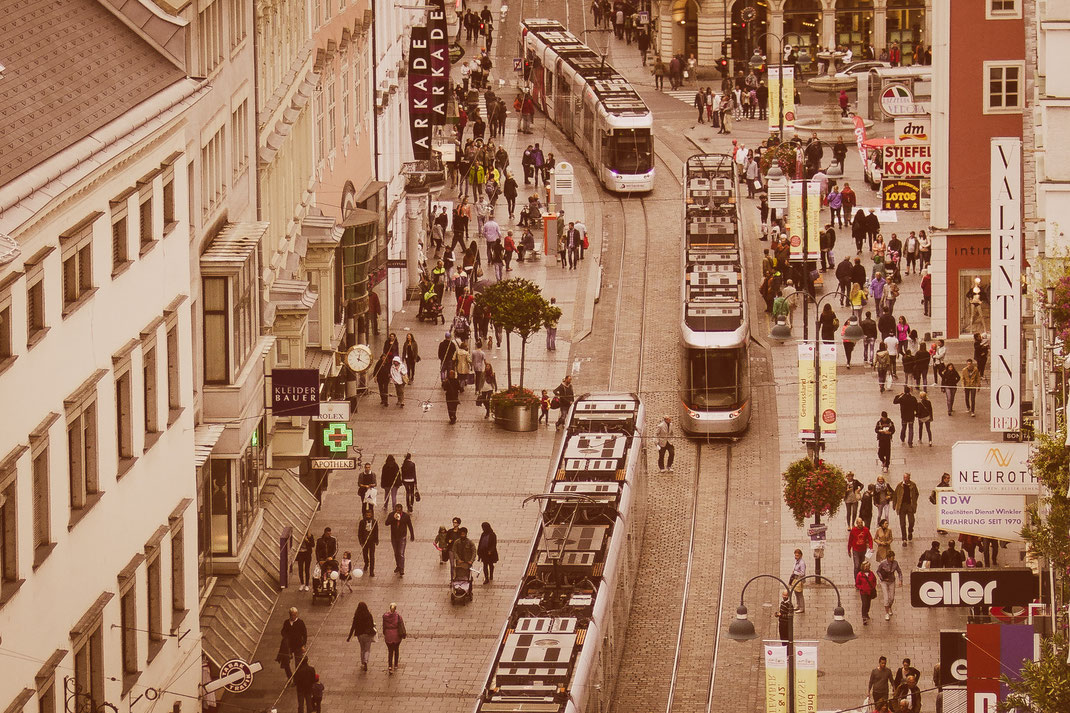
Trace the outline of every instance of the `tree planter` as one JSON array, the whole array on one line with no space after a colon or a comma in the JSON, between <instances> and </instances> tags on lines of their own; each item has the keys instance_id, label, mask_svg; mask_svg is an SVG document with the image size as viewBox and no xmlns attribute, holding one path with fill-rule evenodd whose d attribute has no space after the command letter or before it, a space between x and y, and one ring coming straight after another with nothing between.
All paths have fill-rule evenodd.
<instances>
[{"instance_id":1,"label":"tree planter","mask_svg":"<svg viewBox=\"0 0 1070 713\"><path fill-rule=\"evenodd\" d=\"M494 414L495 423L500 427L508 431L517 432L529 432L537 430L538 424L538 406L524 405L504 405L495 407Z\"/></svg>"}]
</instances>

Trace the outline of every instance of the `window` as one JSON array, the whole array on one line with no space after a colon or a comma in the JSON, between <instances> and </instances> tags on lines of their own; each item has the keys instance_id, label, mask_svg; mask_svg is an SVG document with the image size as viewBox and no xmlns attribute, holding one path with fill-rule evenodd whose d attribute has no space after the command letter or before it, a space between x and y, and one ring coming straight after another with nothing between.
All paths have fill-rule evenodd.
<instances>
[{"instance_id":1,"label":"window","mask_svg":"<svg viewBox=\"0 0 1070 713\"><path fill-rule=\"evenodd\" d=\"M331 19L332 15L333 4L333 0L317 0L317 2L322 1L325 9L325 20L328 21Z\"/></svg>"},{"instance_id":2,"label":"window","mask_svg":"<svg viewBox=\"0 0 1070 713\"><path fill-rule=\"evenodd\" d=\"M256 297L258 280L256 242L248 239L262 234L262 229L252 231L227 227L217 237L201 257L202 279L202 294L204 379L205 383L230 384L244 366L251 354L259 336L259 323Z\"/></svg>"},{"instance_id":3,"label":"window","mask_svg":"<svg viewBox=\"0 0 1070 713\"><path fill-rule=\"evenodd\" d=\"M317 163L325 158L327 149L326 131L325 102L325 93L323 89L318 89L315 93L315 131L316 147L315 162Z\"/></svg>"},{"instance_id":4,"label":"window","mask_svg":"<svg viewBox=\"0 0 1070 713\"><path fill-rule=\"evenodd\" d=\"M986 62L984 64L984 73L986 84L986 97L984 110L985 114L1000 113L1021 113L1023 106L1024 78L1024 61L1008 62Z\"/></svg>"},{"instance_id":5,"label":"window","mask_svg":"<svg viewBox=\"0 0 1070 713\"><path fill-rule=\"evenodd\" d=\"M235 49L243 42L247 35L248 0L231 0L230 5L231 10L230 17L230 46L232 50Z\"/></svg>"},{"instance_id":6,"label":"window","mask_svg":"<svg viewBox=\"0 0 1070 713\"><path fill-rule=\"evenodd\" d=\"M169 415L168 424L172 423L178 411L182 410L181 390L180 361L178 325L175 323L168 325L166 336L167 362L167 390Z\"/></svg>"},{"instance_id":7,"label":"window","mask_svg":"<svg viewBox=\"0 0 1070 713\"><path fill-rule=\"evenodd\" d=\"M365 113L367 109L367 88L365 83L364 48L360 46L353 51L354 69L353 75L355 104L354 117L354 135L359 136L363 130Z\"/></svg>"},{"instance_id":8,"label":"window","mask_svg":"<svg viewBox=\"0 0 1070 713\"><path fill-rule=\"evenodd\" d=\"M56 708L54 677L50 679L45 687L40 689L38 697L38 713L57 713Z\"/></svg>"},{"instance_id":9,"label":"window","mask_svg":"<svg viewBox=\"0 0 1070 713\"><path fill-rule=\"evenodd\" d=\"M215 70L224 59L223 0L216 0L199 13L200 23L200 35L201 65L206 76Z\"/></svg>"},{"instance_id":10,"label":"window","mask_svg":"<svg viewBox=\"0 0 1070 713\"><path fill-rule=\"evenodd\" d=\"M121 202L112 201L112 235L113 277L124 267L129 264L127 207L125 200Z\"/></svg>"},{"instance_id":11,"label":"window","mask_svg":"<svg viewBox=\"0 0 1070 713\"><path fill-rule=\"evenodd\" d=\"M84 509L98 492L96 412L95 396L73 414L68 416L67 427L68 453L68 465L70 485L70 506L72 510Z\"/></svg>"},{"instance_id":12,"label":"window","mask_svg":"<svg viewBox=\"0 0 1070 713\"><path fill-rule=\"evenodd\" d=\"M69 315L93 293L92 258L92 238L91 225L87 225L71 235L61 237L62 251L64 316Z\"/></svg>"},{"instance_id":13,"label":"window","mask_svg":"<svg viewBox=\"0 0 1070 713\"><path fill-rule=\"evenodd\" d=\"M174 184L173 169L164 181L162 193L163 219L164 230L165 234L170 232L176 224Z\"/></svg>"},{"instance_id":14,"label":"window","mask_svg":"<svg viewBox=\"0 0 1070 713\"><path fill-rule=\"evenodd\" d=\"M327 113L328 121L326 143L328 151L333 152L337 144L337 124L335 75L332 71L328 76L327 83Z\"/></svg>"},{"instance_id":15,"label":"window","mask_svg":"<svg viewBox=\"0 0 1070 713\"><path fill-rule=\"evenodd\" d=\"M33 543L35 554L35 567L47 552L42 551L51 544L49 453L49 443L47 437L47 429L50 424L47 420L43 425L44 432L39 428L36 436L31 436L32 497Z\"/></svg>"},{"instance_id":16,"label":"window","mask_svg":"<svg viewBox=\"0 0 1070 713\"><path fill-rule=\"evenodd\" d=\"M43 270L38 269L27 279L27 338L28 346L32 347L46 333L47 329L45 314L43 275Z\"/></svg>"},{"instance_id":17,"label":"window","mask_svg":"<svg viewBox=\"0 0 1070 713\"><path fill-rule=\"evenodd\" d=\"M164 639L162 625L162 593L161 566L159 552L159 545L155 546L155 555L149 558L147 568L148 625L150 645L150 661Z\"/></svg>"},{"instance_id":18,"label":"window","mask_svg":"<svg viewBox=\"0 0 1070 713\"><path fill-rule=\"evenodd\" d=\"M350 93L350 84L349 61L347 56L343 56L339 65L339 69L341 76L341 96L342 118L341 124L343 136L343 142L350 134L352 130L350 119L351 114Z\"/></svg>"},{"instance_id":19,"label":"window","mask_svg":"<svg viewBox=\"0 0 1070 713\"><path fill-rule=\"evenodd\" d=\"M153 201L150 184L147 194L143 196L139 205L139 240L142 253L154 243L153 215Z\"/></svg>"},{"instance_id":20,"label":"window","mask_svg":"<svg viewBox=\"0 0 1070 713\"><path fill-rule=\"evenodd\" d=\"M184 533L181 524L171 532L171 601L173 614L184 613L185 609ZM173 621L178 617L173 617Z\"/></svg>"},{"instance_id":21,"label":"window","mask_svg":"<svg viewBox=\"0 0 1070 713\"><path fill-rule=\"evenodd\" d=\"M131 574L125 591L120 596L121 653L124 677L124 692L129 689L126 683L127 676L139 673L138 665L137 642L136 588L135 577Z\"/></svg>"},{"instance_id":22,"label":"window","mask_svg":"<svg viewBox=\"0 0 1070 713\"><path fill-rule=\"evenodd\" d=\"M986 0L986 19L1020 19L1023 17L1022 12L1022 6L1020 0Z\"/></svg>"},{"instance_id":23,"label":"window","mask_svg":"<svg viewBox=\"0 0 1070 713\"><path fill-rule=\"evenodd\" d=\"M116 432L120 474L124 473L129 467L133 460L133 421L131 376L128 363L124 371L116 375L115 382Z\"/></svg>"},{"instance_id":24,"label":"window","mask_svg":"<svg viewBox=\"0 0 1070 713\"><path fill-rule=\"evenodd\" d=\"M105 702L103 646L102 626L98 616L96 623L81 636L74 646L74 675L76 691L87 697L86 710L96 710Z\"/></svg>"},{"instance_id":25,"label":"window","mask_svg":"<svg viewBox=\"0 0 1070 713\"><path fill-rule=\"evenodd\" d=\"M232 162L233 176L235 180L246 170L249 160L248 102L246 98L234 111L231 118L232 126Z\"/></svg>"},{"instance_id":26,"label":"window","mask_svg":"<svg viewBox=\"0 0 1070 713\"><path fill-rule=\"evenodd\" d=\"M202 215L207 216L217 211L226 196L228 184L225 163L226 159L225 146L225 123L202 148L201 162L202 180Z\"/></svg>"},{"instance_id":27,"label":"window","mask_svg":"<svg viewBox=\"0 0 1070 713\"><path fill-rule=\"evenodd\" d=\"M12 315L11 301L10 297L0 298L0 368L6 365L3 363L14 357L13 346Z\"/></svg>"},{"instance_id":28,"label":"window","mask_svg":"<svg viewBox=\"0 0 1070 713\"><path fill-rule=\"evenodd\" d=\"M142 355L143 363L143 390L144 412L144 426L146 434L146 449L151 446L150 437L159 432L158 373L155 344L147 348L143 347Z\"/></svg>"},{"instance_id":29,"label":"window","mask_svg":"<svg viewBox=\"0 0 1070 713\"><path fill-rule=\"evenodd\" d=\"M228 365L228 338L227 279L222 277L205 277L203 283L204 305L204 339L205 381L212 383L225 383L229 382Z\"/></svg>"},{"instance_id":30,"label":"window","mask_svg":"<svg viewBox=\"0 0 1070 713\"><path fill-rule=\"evenodd\" d=\"M15 459L7 458L6 472L0 474L0 602L7 599L3 592L19 581L18 551L17 502Z\"/></svg>"}]
</instances>

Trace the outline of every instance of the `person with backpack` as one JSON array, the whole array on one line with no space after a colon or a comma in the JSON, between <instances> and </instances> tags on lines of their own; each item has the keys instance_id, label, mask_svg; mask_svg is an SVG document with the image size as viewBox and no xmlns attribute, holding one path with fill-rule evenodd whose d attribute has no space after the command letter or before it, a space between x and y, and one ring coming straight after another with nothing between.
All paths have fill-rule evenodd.
<instances>
[{"instance_id":1,"label":"person with backpack","mask_svg":"<svg viewBox=\"0 0 1070 713\"><path fill-rule=\"evenodd\" d=\"M368 661L372 644L375 639L377 632L373 618L366 603L362 601L357 605L353 618L350 631L346 641L350 641L355 634L357 636L361 652L361 668L365 673L368 669Z\"/></svg>"},{"instance_id":2,"label":"person with backpack","mask_svg":"<svg viewBox=\"0 0 1070 713\"><path fill-rule=\"evenodd\" d=\"M396 603L390 603L388 612L382 615L384 640L388 651L388 673L393 674L394 670L399 670L400 644L407 636L404 620L398 612Z\"/></svg>"},{"instance_id":3,"label":"person with backpack","mask_svg":"<svg viewBox=\"0 0 1070 713\"><path fill-rule=\"evenodd\" d=\"M534 177L534 183L537 188L541 180L545 185L545 176L543 170L545 162L545 158L541 149L540 145L536 143L532 152L532 162Z\"/></svg>"}]
</instances>

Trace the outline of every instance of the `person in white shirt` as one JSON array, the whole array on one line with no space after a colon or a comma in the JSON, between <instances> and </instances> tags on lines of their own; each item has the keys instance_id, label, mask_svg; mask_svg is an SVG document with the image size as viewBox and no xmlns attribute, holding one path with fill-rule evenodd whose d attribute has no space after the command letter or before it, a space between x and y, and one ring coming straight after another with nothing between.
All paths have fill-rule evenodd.
<instances>
[{"instance_id":1,"label":"person in white shirt","mask_svg":"<svg viewBox=\"0 0 1070 713\"><path fill-rule=\"evenodd\" d=\"M890 360L890 370L893 380L897 378L896 364L896 360L898 353L898 339L894 333L883 339L883 342L887 349Z\"/></svg>"},{"instance_id":2,"label":"person in white shirt","mask_svg":"<svg viewBox=\"0 0 1070 713\"><path fill-rule=\"evenodd\" d=\"M794 611L799 613L803 613L805 609L805 604L803 590L803 584L795 584L797 581L806 576L806 564L802 557L802 549L794 549L794 556L795 558L792 572L789 578L789 586L795 586L796 605Z\"/></svg>"},{"instance_id":3,"label":"person in white shirt","mask_svg":"<svg viewBox=\"0 0 1070 713\"><path fill-rule=\"evenodd\" d=\"M672 417L669 415L665 415L662 422L657 427L656 441L659 448L659 455L658 460L659 468L659 472L672 472L672 468L674 460L674 446L670 439L672 436ZM668 457L666 462L666 453Z\"/></svg>"}]
</instances>

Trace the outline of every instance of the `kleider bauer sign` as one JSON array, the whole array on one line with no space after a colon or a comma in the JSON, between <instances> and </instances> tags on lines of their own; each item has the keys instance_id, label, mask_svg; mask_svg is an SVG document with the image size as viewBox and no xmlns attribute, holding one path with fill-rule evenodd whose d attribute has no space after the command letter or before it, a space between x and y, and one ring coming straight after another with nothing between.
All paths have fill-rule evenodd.
<instances>
[{"instance_id":1,"label":"kleider bauer sign","mask_svg":"<svg viewBox=\"0 0 1070 713\"><path fill-rule=\"evenodd\" d=\"M284 369L276 368L271 371L271 407L274 415L278 417L301 416L316 416L320 413L319 402L319 372L315 369Z\"/></svg>"},{"instance_id":2,"label":"kleider bauer sign","mask_svg":"<svg viewBox=\"0 0 1070 713\"><path fill-rule=\"evenodd\" d=\"M1022 301L1021 266L1022 259L1021 230L1022 199L1021 138L992 138L991 143L990 168L991 298L991 337L990 428L994 433L1021 429L1021 335Z\"/></svg>"},{"instance_id":3,"label":"kleider bauer sign","mask_svg":"<svg viewBox=\"0 0 1070 713\"><path fill-rule=\"evenodd\" d=\"M1031 444L1025 443L974 441L959 441L952 446L952 487L958 494L983 494L1038 495L1039 481L1034 474L1030 464Z\"/></svg>"},{"instance_id":4,"label":"kleider bauer sign","mask_svg":"<svg viewBox=\"0 0 1070 713\"><path fill-rule=\"evenodd\" d=\"M1029 568L997 569L974 569L922 569L912 571L910 577L911 601L912 607L921 608L991 606L1021 606L1029 603L1038 595L1039 579Z\"/></svg>"},{"instance_id":5,"label":"kleider bauer sign","mask_svg":"<svg viewBox=\"0 0 1070 713\"><path fill-rule=\"evenodd\" d=\"M408 73L409 91L408 89L410 134L414 160L429 160L431 156L432 118L432 89L431 58L428 28L424 26L411 27Z\"/></svg>"}]
</instances>

